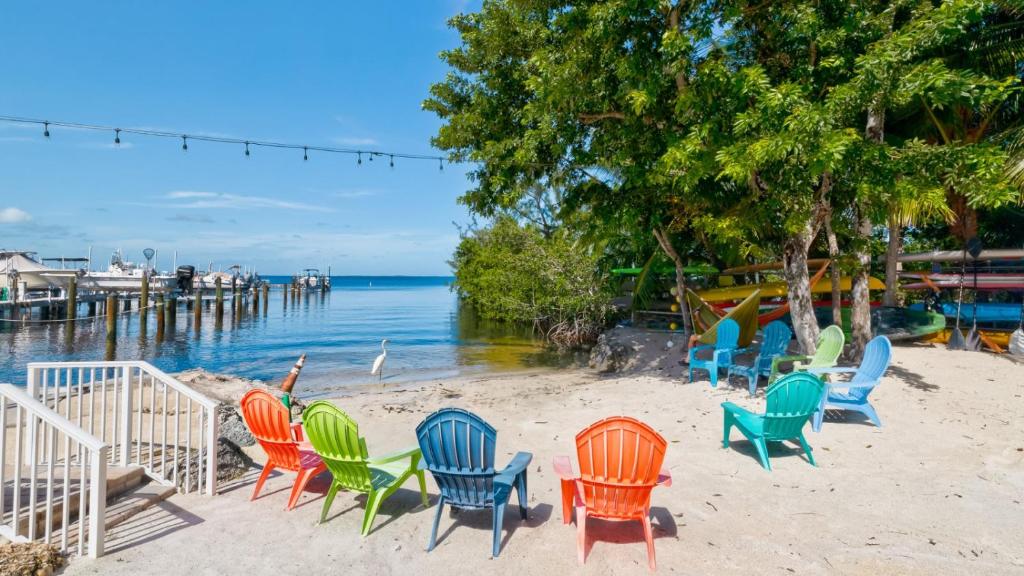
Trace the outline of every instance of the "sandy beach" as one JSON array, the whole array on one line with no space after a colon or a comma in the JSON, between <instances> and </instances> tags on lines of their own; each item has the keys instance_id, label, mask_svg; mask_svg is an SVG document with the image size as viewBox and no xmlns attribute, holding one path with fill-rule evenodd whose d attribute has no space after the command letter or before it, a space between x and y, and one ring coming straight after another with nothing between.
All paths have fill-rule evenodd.
<instances>
[{"instance_id":1,"label":"sandy beach","mask_svg":"<svg viewBox=\"0 0 1024 576\"><path fill-rule=\"evenodd\" d=\"M501 466L519 449L534 453L529 473L529 520L521 523L514 508L506 516L501 557L490 558L490 512L466 511L443 516L436 550L425 552L434 511L420 506L413 479L384 504L368 538L358 536L365 498L343 493L336 499L326 524L316 525L328 478L315 479L295 510L284 511L292 476L274 474L258 501L248 501L258 469L223 487L216 498L177 495L109 532L106 555L98 560L73 559L65 574L300 574L321 569L352 569L364 574L478 572L530 574L639 574L647 571L641 526L594 521L586 565L576 563L575 526L562 524L558 481L550 466L554 455L571 455L574 434L597 419L618 414L634 416L654 426L670 443L666 460L675 484L655 490L652 504L659 572L686 574L1024 574L1024 377L1024 365L1006 356L951 351L929 345L897 346L892 367L872 398L885 426L879 429L857 417L829 417L820 433L807 432L819 466L812 467L797 448L789 445L771 450L773 472L761 469L751 445L734 430L730 449L722 449L722 401L732 401L755 410L763 409L763 392L751 400L739 380L712 389L705 379L689 384L658 369L612 378L584 370L489 376L419 384L400 390L369 389L336 402L359 422L372 456L415 445L414 427L429 412L445 406L463 407L482 415L498 429L498 461ZM246 449L260 463L266 461L259 447ZM427 476L432 505L438 491Z\"/></svg>"}]
</instances>

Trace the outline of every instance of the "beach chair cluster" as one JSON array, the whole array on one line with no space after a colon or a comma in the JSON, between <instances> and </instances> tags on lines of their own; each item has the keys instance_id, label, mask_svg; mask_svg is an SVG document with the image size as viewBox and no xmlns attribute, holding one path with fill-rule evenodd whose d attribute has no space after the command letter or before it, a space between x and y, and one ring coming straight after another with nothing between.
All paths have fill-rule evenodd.
<instances>
[{"instance_id":1,"label":"beach chair cluster","mask_svg":"<svg viewBox=\"0 0 1024 576\"><path fill-rule=\"evenodd\" d=\"M723 447L729 447L729 435L734 426L755 446L763 468L771 470L768 452L768 442L797 441L812 465L817 465L803 432L805 425L810 419L813 431L820 432L826 411L830 409L861 412L876 426L881 426L881 421L869 400L869 394L880 382L891 361L891 343L886 336L877 336L868 342L859 367L836 367L845 342L843 330L834 324L820 332L814 355L808 356L786 355L792 335L790 328L780 321L772 321L763 329L761 346L751 366L735 364L735 357L748 350L738 347L739 325L727 317L719 325L715 344L692 347L689 352L689 379L692 383L695 370L708 371L711 387L717 387L719 371L725 369L728 378L735 374L747 378L750 396L755 396L760 376L768 377L768 386L765 392L765 413L756 414L730 402L723 403L724 418ZM848 380L832 382L829 375L852 374ZM782 375L781 367L784 362L792 362L792 372ZM703 351L710 351L710 358L702 358L697 355Z\"/></svg>"},{"instance_id":2,"label":"beach chair cluster","mask_svg":"<svg viewBox=\"0 0 1024 576\"><path fill-rule=\"evenodd\" d=\"M519 452L502 468L496 468L497 430L477 415L459 408L444 408L429 415L415 428L417 446L378 458L371 455L354 419L328 401L312 402L303 413L302 424L290 422L289 411L274 395L262 390L250 390L241 400L242 416L268 458L251 497L256 500L267 477L275 468L297 474L286 508L293 509L309 479L325 471L331 474L331 483L319 515L323 524L339 490L368 494L360 534L368 536L381 503L411 477L416 476L423 506L429 506L425 475L428 471L438 486L435 513L426 551L433 551L444 506L460 509L491 509L493 530L492 556L499 557L504 513L514 490L521 520L528 519L527 469L534 457L528 452ZM651 494L655 487L671 485L671 476L662 466L668 442L651 427L631 417L612 417L597 422L575 435L578 473L567 456L554 457L553 466L561 484L563 523L570 524L576 512L578 561L586 561L588 517L642 523L651 571L656 567L653 533L650 517Z\"/></svg>"}]
</instances>

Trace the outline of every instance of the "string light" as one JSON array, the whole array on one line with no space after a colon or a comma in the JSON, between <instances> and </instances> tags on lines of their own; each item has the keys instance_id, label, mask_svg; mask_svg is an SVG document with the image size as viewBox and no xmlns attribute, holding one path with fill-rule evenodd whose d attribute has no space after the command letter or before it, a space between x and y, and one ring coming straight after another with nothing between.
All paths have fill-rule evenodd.
<instances>
[{"instance_id":1,"label":"string light","mask_svg":"<svg viewBox=\"0 0 1024 576\"><path fill-rule=\"evenodd\" d=\"M389 162L390 168L394 168L394 156L392 155L390 156L390 160Z\"/></svg>"},{"instance_id":2,"label":"string light","mask_svg":"<svg viewBox=\"0 0 1024 576\"><path fill-rule=\"evenodd\" d=\"M444 170L443 159L439 158L439 171L443 171Z\"/></svg>"},{"instance_id":3,"label":"string light","mask_svg":"<svg viewBox=\"0 0 1024 576\"><path fill-rule=\"evenodd\" d=\"M304 161L308 161L308 148L306 147L303 148L304 153L303 158Z\"/></svg>"},{"instance_id":4,"label":"string light","mask_svg":"<svg viewBox=\"0 0 1024 576\"><path fill-rule=\"evenodd\" d=\"M184 135L181 136L182 140L182 150L187 152L188 148L187 141L187 137Z\"/></svg>"},{"instance_id":5,"label":"string light","mask_svg":"<svg viewBox=\"0 0 1024 576\"><path fill-rule=\"evenodd\" d=\"M249 142L245 142L245 149L244 153L246 157L250 157Z\"/></svg>"},{"instance_id":6,"label":"string light","mask_svg":"<svg viewBox=\"0 0 1024 576\"><path fill-rule=\"evenodd\" d=\"M362 154L361 152L357 152L357 165L361 165L362 164L362 160L361 156Z\"/></svg>"},{"instance_id":7,"label":"string light","mask_svg":"<svg viewBox=\"0 0 1024 576\"><path fill-rule=\"evenodd\" d=\"M44 132L43 134L45 138L49 138L50 137L50 133L48 129L49 124L48 122L44 122Z\"/></svg>"},{"instance_id":8,"label":"string light","mask_svg":"<svg viewBox=\"0 0 1024 576\"><path fill-rule=\"evenodd\" d=\"M114 143L116 146L120 146L121 142L120 137L119 139L120 129L115 129L115 136Z\"/></svg>"}]
</instances>

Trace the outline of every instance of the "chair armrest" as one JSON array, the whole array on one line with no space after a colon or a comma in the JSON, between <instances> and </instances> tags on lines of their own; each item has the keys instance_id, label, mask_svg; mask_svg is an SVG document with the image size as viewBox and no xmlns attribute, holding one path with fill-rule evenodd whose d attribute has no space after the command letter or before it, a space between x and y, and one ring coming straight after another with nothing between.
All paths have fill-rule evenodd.
<instances>
[{"instance_id":1,"label":"chair armrest","mask_svg":"<svg viewBox=\"0 0 1024 576\"><path fill-rule=\"evenodd\" d=\"M789 361L805 361L811 359L811 356L801 355L781 355L773 357L773 363L779 363Z\"/></svg>"},{"instance_id":2,"label":"chair armrest","mask_svg":"<svg viewBox=\"0 0 1024 576\"><path fill-rule=\"evenodd\" d=\"M849 367L809 367L805 369L805 371L812 374L829 374L852 373L858 372L859 368Z\"/></svg>"},{"instance_id":3,"label":"chair armrest","mask_svg":"<svg viewBox=\"0 0 1024 576\"><path fill-rule=\"evenodd\" d=\"M303 427L301 422L295 422L290 424L293 440L296 442L301 443L305 442Z\"/></svg>"},{"instance_id":4,"label":"chair armrest","mask_svg":"<svg viewBox=\"0 0 1024 576\"><path fill-rule=\"evenodd\" d=\"M514 477L517 476L525 470L532 460L532 454L528 452L518 452L504 469L498 475L510 474Z\"/></svg>"},{"instance_id":5,"label":"chair armrest","mask_svg":"<svg viewBox=\"0 0 1024 576\"><path fill-rule=\"evenodd\" d=\"M670 471L666 468L663 468L660 472L657 481L657 485L668 487L672 486L672 479Z\"/></svg>"},{"instance_id":6,"label":"chair armrest","mask_svg":"<svg viewBox=\"0 0 1024 576\"><path fill-rule=\"evenodd\" d=\"M688 352L689 358L694 358L696 353L697 352L703 350L712 349L715 347L712 345L698 345L689 348Z\"/></svg>"},{"instance_id":7,"label":"chair armrest","mask_svg":"<svg viewBox=\"0 0 1024 576\"><path fill-rule=\"evenodd\" d=\"M731 402L725 402L720 405L726 412L730 412L736 414L749 414L753 415L753 413Z\"/></svg>"},{"instance_id":8,"label":"chair armrest","mask_svg":"<svg viewBox=\"0 0 1024 576\"><path fill-rule=\"evenodd\" d=\"M367 463L372 464L384 464L410 458L419 461L421 454L420 448L416 447L409 448L378 457L368 458Z\"/></svg>"},{"instance_id":9,"label":"chair armrest","mask_svg":"<svg viewBox=\"0 0 1024 576\"><path fill-rule=\"evenodd\" d=\"M872 388L878 385L878 382L866 382L862 383L844 382L836 382L832 383L828 383L829 389L836 388L846 389L859 388Z\"/></svg>"},{"instance_id":10,"label":"chair armrest","mask_svg":"<svg viewBox=\"0 0 1024 576\"><path fill-rule=\"evenodd\" d=\"M573 472L570 457L566 456L557 456L553 458L553 466L555 473L559 476L561 480L575 480L576 478Z\"/></svg>"}]
</instances>

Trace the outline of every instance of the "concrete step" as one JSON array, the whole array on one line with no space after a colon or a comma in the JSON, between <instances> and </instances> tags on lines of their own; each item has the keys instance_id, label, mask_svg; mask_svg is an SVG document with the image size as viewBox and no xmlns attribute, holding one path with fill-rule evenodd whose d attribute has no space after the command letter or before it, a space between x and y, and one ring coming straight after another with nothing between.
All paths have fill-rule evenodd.
<instances>
[{"instance_id":1,"label":"concrete step","mask_svg":"<svg viewBox=\"0 0 1024 576\"><path fill-rule=\"evenodd\" d=\"M147 509L160 503L176 493L176 488L151 481L140 485L131 490L124 492L113 502L107 505L105 525L108 530L124 522Z\"/></svg>"}]
</instances>

